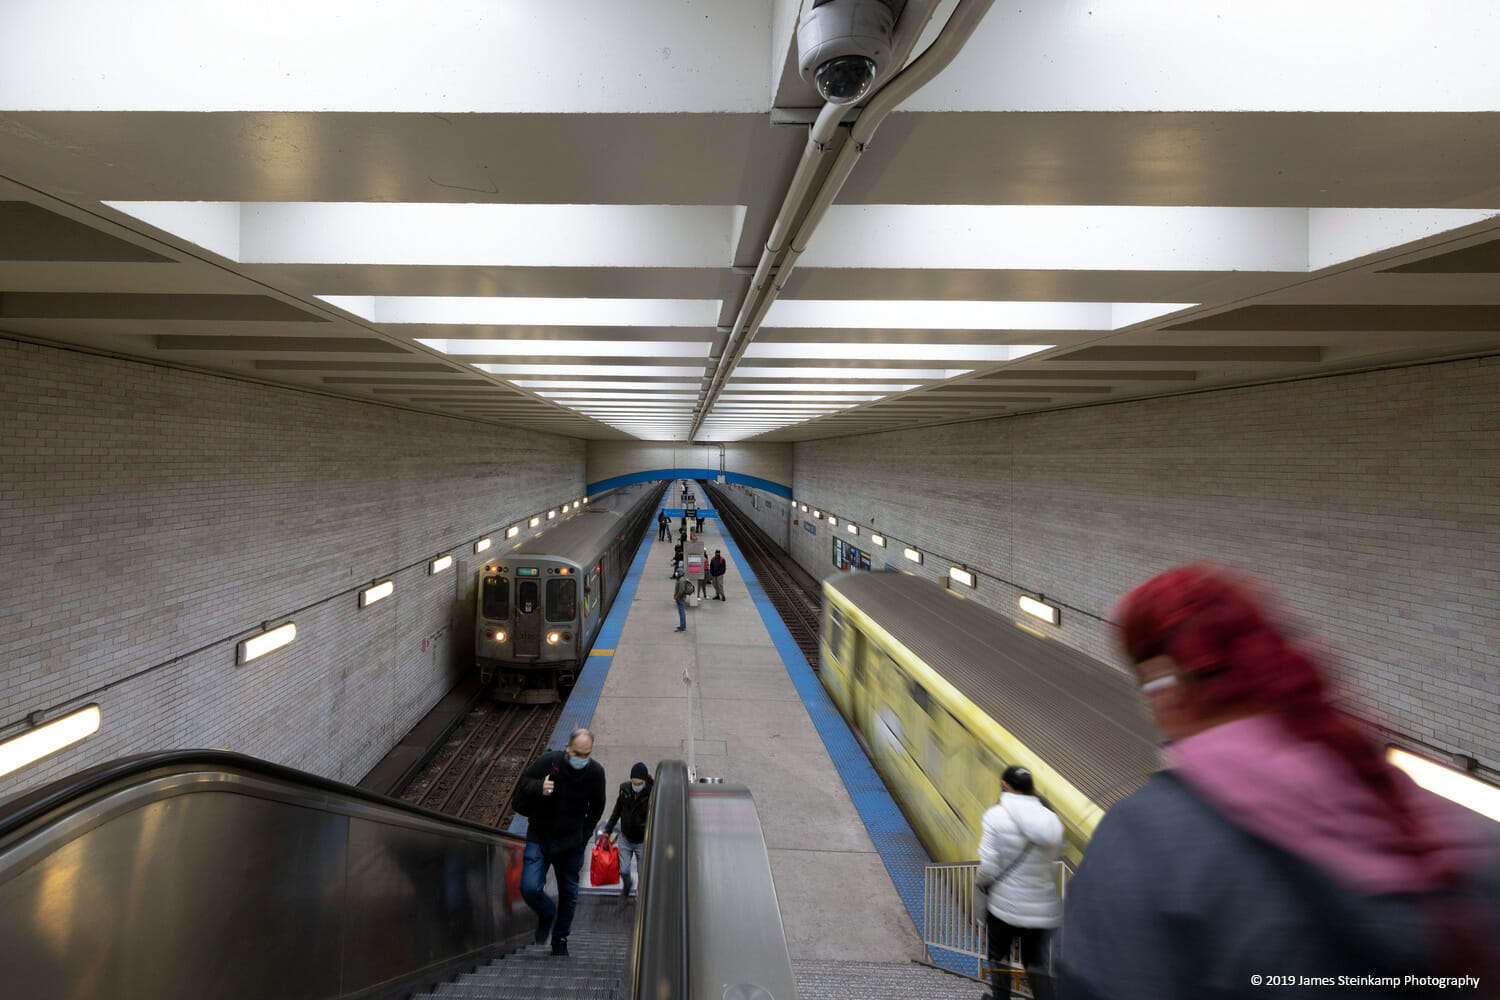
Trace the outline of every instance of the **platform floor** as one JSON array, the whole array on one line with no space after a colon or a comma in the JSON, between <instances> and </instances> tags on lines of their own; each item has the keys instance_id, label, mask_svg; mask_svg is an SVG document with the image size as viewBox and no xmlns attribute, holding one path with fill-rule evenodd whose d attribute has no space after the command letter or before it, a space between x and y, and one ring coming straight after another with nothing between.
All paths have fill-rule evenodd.
<instances>
[{"instance_id":1,"label":"platform floor","mask_svg":"<svg viewBox=\"0 0 1500 1000\"><path fill-rule=\"evenodd\" d=\"M709 518L703 536L709 556L721 548L726 559L725 602L708 599L688 609L688 630L678 634L671 570L672 544L649 535L636 559L636 589L625 616L611 610L617 628L603 632L558 731L563 740L574 725L588 724L595 734L595 757L607 770L611 809L616 790L637 760L654 770L660 759L687 759L688 691L683 672L692 676L693 759L699 776L718 777L751 789L765 834L792 958L895 962L926 958L907 904L902 899L758 609L733 546L724 542L720 521Z\"/></svg>"}]
</instances>

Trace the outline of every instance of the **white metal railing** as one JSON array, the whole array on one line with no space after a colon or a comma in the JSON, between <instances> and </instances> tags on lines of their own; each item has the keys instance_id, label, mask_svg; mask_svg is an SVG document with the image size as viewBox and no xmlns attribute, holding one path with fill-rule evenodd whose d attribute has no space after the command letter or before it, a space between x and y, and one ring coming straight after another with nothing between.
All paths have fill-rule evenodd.
<instances>
[{"instance_id":1,"label":"white metal railing","mask_svg":"<svg viewBox=\"0 0 1500 1000\"><path fill-rule=\"evenodd\" d=\"M934 948L974 958L974 978L983 979L983 969L989 954L986 923L974 919L974 883L979 867L979 862L929 864L924 871L923 943L930 953ZM1067 884L1073 870L1067 862L1061 861L1056 863L1059 897L1065 896ZM1010 964L1018 968L1021 964L1018 939L1013 942Z\"/></svg>"}]
</instances>

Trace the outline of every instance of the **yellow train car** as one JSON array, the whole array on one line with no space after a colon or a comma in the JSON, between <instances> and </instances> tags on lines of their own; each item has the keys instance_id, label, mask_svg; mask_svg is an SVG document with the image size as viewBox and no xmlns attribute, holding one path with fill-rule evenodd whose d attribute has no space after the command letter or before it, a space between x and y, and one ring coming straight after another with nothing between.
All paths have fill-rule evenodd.
<instances>
[{"instance_id":1,"label":"yellow train car","mask_svg":"<svg viewBox=\"0 0 1500 1000\"><path fill-rule=\"evenodd\" d=\"M1105 809L1140 786L1160 765L1155 729L1143 710L1135 684L1125 674L1026 625L1008 619L935 584L901 572L845 573L825 580L820 655L822 681L936 862L961 862L976 858L982 814L998 801L1000 773L1013 763L1032 770L1038 790L1063 821L1066 839L1064 858L1074 868Z\"/></svg>"}]
</instances>

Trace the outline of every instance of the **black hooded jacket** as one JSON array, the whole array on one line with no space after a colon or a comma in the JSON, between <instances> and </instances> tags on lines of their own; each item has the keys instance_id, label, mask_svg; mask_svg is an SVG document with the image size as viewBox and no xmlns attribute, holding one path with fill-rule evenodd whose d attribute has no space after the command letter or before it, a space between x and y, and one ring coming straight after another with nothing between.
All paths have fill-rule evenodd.
<instances>
[{"instance_id":1,"label":"black hooded jacket","mask_svg":"<svg viewBox=\"0 0 1500 1000\"><path fill-rule=\"evenodd\" d=\"M523 792L535 805L528 824L527 841L538 844L546 855L563 854L583 846L591 840L604 808L606 775L602 766L592 759L581 770L570 766L564 751L553 751L542 755L524 770L520 783ZM542 795L543 780L548 777L554 781L553 793L547 796Z\"/></svg>"},{"instance_id":2,"label":"black hooded jacket","mask_svg":"<svg viewBox=\"0 0 1500 1000\"><path fill-rule=\"evenodd\" d=\"M614 809L606 826L606 831L612 831L618 822L623 838L635 843L641 843L645 840L646 826L650 811L650 798L654 782L648 775L645 779L645 786L639 794L635 792L628 780L620 784Z\"/></svg>"}]
</instances>

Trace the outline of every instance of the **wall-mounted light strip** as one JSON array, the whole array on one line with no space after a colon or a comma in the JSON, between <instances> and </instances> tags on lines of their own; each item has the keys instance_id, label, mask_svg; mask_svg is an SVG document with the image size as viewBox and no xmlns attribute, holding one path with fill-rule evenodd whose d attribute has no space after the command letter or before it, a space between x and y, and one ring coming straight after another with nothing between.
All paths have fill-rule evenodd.
<instances>
[{"instance_id":1,"label":"wall-mounted light strip","mask_svg":"<svg viewBox=\"0 0 1500 1000\"><path fill-rule=\"evenodd\" d=\"M556 518L557 510L553 509L548 511L546 516L548 520L552 520Z\"/></svg>"},{"instance_id":2,"label":"wall-mounted light strip","mask_svg":"<svg viewBox=\"0 0 1500 1000\"><path fill-rule=\"evenodd\" d=\"M529 522L529 526L533 528L537 527L540 524L541 518L538 516L531 518Z\"/></svg>"},{"instance_id":3,"label":"wall-mounted light strip","mask_svg":"<svg viewBox=\"0 0 1500 1000\"><path fill-rule=\"evenodd\" d=\"M830 526L837 527L839 522L837 517L832 515L828 515L827 519Z\"/></svg>"},{"instance_id":4,"label":"wall-mounted light strip","mask_svg":"<svg viewBox=\"0 0 1500 1000\"><path fill-rule=\"evenodd\" d=\"M446 555L434 559L429 564L428 570L430 575L435 575L445 571L453 565L453 559L451 555Z\"/></svg>"},{"instance_id":5,"label":"wall-mounted light strip","mask_svg":"<svg viewBox=\"0 0 1500 1000\"><path fill-rule=\"evenodd\" d=\"M359 607L363 608L382 600L391 595L395 589L393 581L388 580L359 592Z\"/></svg>"},{"instance_id":6,"label":"wall-mounted light strip","mask_svg":"<svg viewBox=\"0 0 1500 1000\"><path fill-rule=\"evenodd\" d=\"M872 543L879 547L886 547L886 540L883 535L872 533L870 537Z\"/></svg>"},{"instance_id":7,"label":"wall-mounted light strip","mask_svg":"<svg viewBox=\"0 0 1500 1000\"><path fill-rule=\"evenodd\" d=\"M475 542L473 549L475 554L481 553L488 550L491 546L492 542L492 538L486 537Z\"/></svg>"},{"instance_id":8,"label":"wall-mounted light strip","mask_svg":"<svg viewBox=\"0 0 1500 1000\"><path fill-rule=\"evenodd\" d=\"M290 622L240 642L237 647L237 663L242 664L247 663L263 655L288 644L296 638L295 624Z\"/></svg>"},{"instance_id":9,"label":"wall-mounted light strip","mask_svg":"<svg viewBox=\"0 0 1500 1000\"><path fill-rule=\"evenodd\" d=\"M84 739L99 729L102 713L97 705L90 706L0 743L0 777Z\"/></svg>"},{"instance_id":10,"label":"wall-mounted light strip","mask_svg":"<svg viewBox=\"0 0 1500 1000\"><path fill-rule=\"evenodd\" d=\"M974 574L968 571L958 567L949 567L949 574L950 581L972 588L976 588L976 579Z\"/></svg>"},{"instance_id":11,"label":"wall-mounted light strip","mask_svg":"<svg viewBox=\"0 0 1500 1000\"><path fill-rule=\"evenodd\" d=\"M590 498L587 497L583 498L583 502L585 505L589 503L589 499Z\"/></svg>"},{"instance_id":12,"label":"wall-mounted light strip","mask_svg":"<svg viewBox=\"0 0 1500 1000\"><path fill-rule=\"evenodd\" d=\"M1415 755L1396 747L1388 747L1387 760L1394 766L1404 771L1421 787L1495 820L1500 822L1500 788L1473 778L1459 771Z\"/></svg>"},{"instance_id":13,"label":"wall-mounted light strip","mask_svg":"<svg viewBox=\"0 0 1500 1000\"><path fill-rule=\"evenodd\" d=\"M572 505L573 509L578 509L581 505L581 500L575 500Z\"/></svg>"},{"instance_id":14,"label":"wall-mounted light strip","mask_svg":"<svg viewBox=\"0 0 1500 1000\"><path fill-rule=\"evenodd\" d=\"M903 555L906 559L920 565L923 563L923 556L921 552L913 548L908 547L904 549Z\"/></svg>"},{"instance_id":15,"label":"wall-mounted light strip","mask_svg":"<svg viewBox=\"0 0 1500 1000\"><path fill-rule=\"evenodd\" d=\"M823 519L823 514L821 510L814 510L813 513L814 518L819 519Z\"/></svg>"},{"instance_id":16,"label":"wall-mounted light strip","mask_svg":"<svg viewBox=\"0 0 1500 1000\"><path fill-rule=\"evenodd\" d=\"M516 537L519 533L520 529L519 525L511 525L506 530L505 537L508 539Z\"/></svg>"},{"instance_id":17,"label":"wall-mounted light strip","mask_svg":"<svg viewBox=\"0 0 1500 1000\"><path fill-rule=\"evenodd\" d=\"M859 535L859 528L854 522L848 522L846 525L848 532L853 535Z\"/></svg>"},{"instance_id":18,"label":"wall-mounted light strip","mask_svg":"<svg viewBox=\"0 0 1500 1000\"><path fill-rule=\"evenodd\" d=\"M1056 607L1024 595L1019 598L1019 605L1024 612L1056 626L1060 624L1060 610Z\"/></svg>"},{"instance_id":19,"label":"wall-mounted light strip","mask_svg":"<svg viewBox=\"0 0 1500 1000\"><path fill-rule=\"evenodd\" d=\"M801 505L801 512L808 512L809 507L805 503Z\"/></svg>"}]
</instances>

